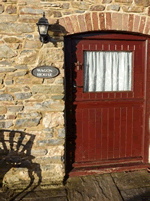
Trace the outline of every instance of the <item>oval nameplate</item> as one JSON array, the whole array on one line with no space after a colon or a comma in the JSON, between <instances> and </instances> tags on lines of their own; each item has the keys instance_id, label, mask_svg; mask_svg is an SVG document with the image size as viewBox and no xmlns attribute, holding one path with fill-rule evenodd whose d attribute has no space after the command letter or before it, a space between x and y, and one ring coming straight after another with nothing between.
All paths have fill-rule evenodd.
<instances>
[{"instance_id":1,"label":"oval nameplate","mask_svg":"<svg viewBox=\"0 0 150 201\"><path fill-rule=\"evenodd\" d=\"M31 71L32 73L32 75L36 76L34 77L43 78L47 78L47 79L56 77L59 73L59 69L53 66L40 66L35 68Z\"/></svg>"}]
</instances>

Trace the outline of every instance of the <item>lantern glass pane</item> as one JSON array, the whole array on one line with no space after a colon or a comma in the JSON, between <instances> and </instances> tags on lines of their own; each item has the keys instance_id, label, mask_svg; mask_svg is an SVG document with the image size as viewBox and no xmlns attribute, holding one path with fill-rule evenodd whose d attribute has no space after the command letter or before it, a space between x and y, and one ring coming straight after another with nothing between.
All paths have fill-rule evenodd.
<instances>
[{"instance_id":1,"label":"lantern glass pane","mask_svg":"<svg viewBox=\"0 0 150 201\"><path fill-rule=\"evenodd\" d=\"M47 25L39 25L39 31L41 35L47 35L48 27Z\"/></svg>"}]
</instances>

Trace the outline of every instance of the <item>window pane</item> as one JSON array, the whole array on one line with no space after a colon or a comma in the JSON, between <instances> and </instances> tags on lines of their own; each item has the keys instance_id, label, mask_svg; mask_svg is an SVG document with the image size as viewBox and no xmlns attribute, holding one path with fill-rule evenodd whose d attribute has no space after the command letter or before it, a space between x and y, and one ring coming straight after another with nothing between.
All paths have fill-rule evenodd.
<instances>
[{"instance_id":1,"label":"window pane","mask_svg":"<svg viewBox=\"0 0 150 201\"><path fill-rule=\"evenodd\" d=\"M88 92L109 91L131 91L132 73L132 52L116 52L110 51L112 52L106 51L84 51L84 92Z\"/></svg>"}]
</instances>

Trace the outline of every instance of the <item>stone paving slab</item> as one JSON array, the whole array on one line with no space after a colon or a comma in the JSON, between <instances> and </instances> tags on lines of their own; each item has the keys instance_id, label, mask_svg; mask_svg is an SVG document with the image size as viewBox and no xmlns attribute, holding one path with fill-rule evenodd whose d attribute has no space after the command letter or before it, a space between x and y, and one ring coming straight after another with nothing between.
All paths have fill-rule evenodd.
<instances>
[{"instance_id":1,"label":"stone paving slab","mask_svg":"<svg viewBox=\"0 0 150 201\"><path fill-rule=\"evenodd\" d=\"M128 172L112 173L111 174L112 177L115 183L118 188L118 189L123 190L130 189L134 189L146 187L150 187L150 173L145 170L140 170L138 171Z\"/></svg>"},{"instance_id":2,"label":"stone paving slab","mask_svg":"<svg viewBox=\"0 0 150 201\"><path fill-rule=\"evenodd\" d=\"M35 198L34 201L67 201L67 198L63 197L47 197L43 198L39 197L40 198ZM21 200L25 201L33 201L33 199L29 198L25 198Z\"/></svg>"},{"instance_id":3,"label":"stone paving slab","mask_svg":"<svg viewBox=\"0 0 150 201\"><path fill-rule=\"evenodd\" d=\"M102 174L104 175L88 176L82 177L70 178L67 183L66 187L68 194L68 200L71 201L102 201L122 201L122 198L117 189L110 174Z\"/></svg>"},{"instance_id":4,"label":"stone paving slab","mask_svg":"<svg viewBox=\"0 0 150 201\"><path fill-rule=\"evenodd\" d=\"M54 197L61 197L66 196L66 193L65 188L61 188L63 189L56 189L46 190L43 192L49 196Z\"/></svg>"},{"instance_id":5,"label":"stone paving slab","mask_svg":"<svg viewBox=\"0 0 150 201\"><path fill-rule=\"evenodd\" d=\"M150 201L150 187L146 188L142 188L134 189L130 189L123 191L121 191L121 194L124 200L125 201Z\"/></svg>"}]
</instances>

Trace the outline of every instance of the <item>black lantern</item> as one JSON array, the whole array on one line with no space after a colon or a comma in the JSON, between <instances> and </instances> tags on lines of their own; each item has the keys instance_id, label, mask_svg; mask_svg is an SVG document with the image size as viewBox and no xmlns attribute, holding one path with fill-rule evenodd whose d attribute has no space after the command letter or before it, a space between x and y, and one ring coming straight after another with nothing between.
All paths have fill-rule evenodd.
<instances>
[{"instance_id":1,"label":"black lantern","mask_svg":"<svg viewBox=\"0 0 150 201\"><path fill-rule=\"evenodd\" d=\"M38 29L40 36L40 40L42 43L46 43L49 42L49 38L48 31L49 25L50 25L48 21L45 17L45 12L43 12L43 17L39 19L38 24L37 22Z\"/></svg>"}]
</instances>

